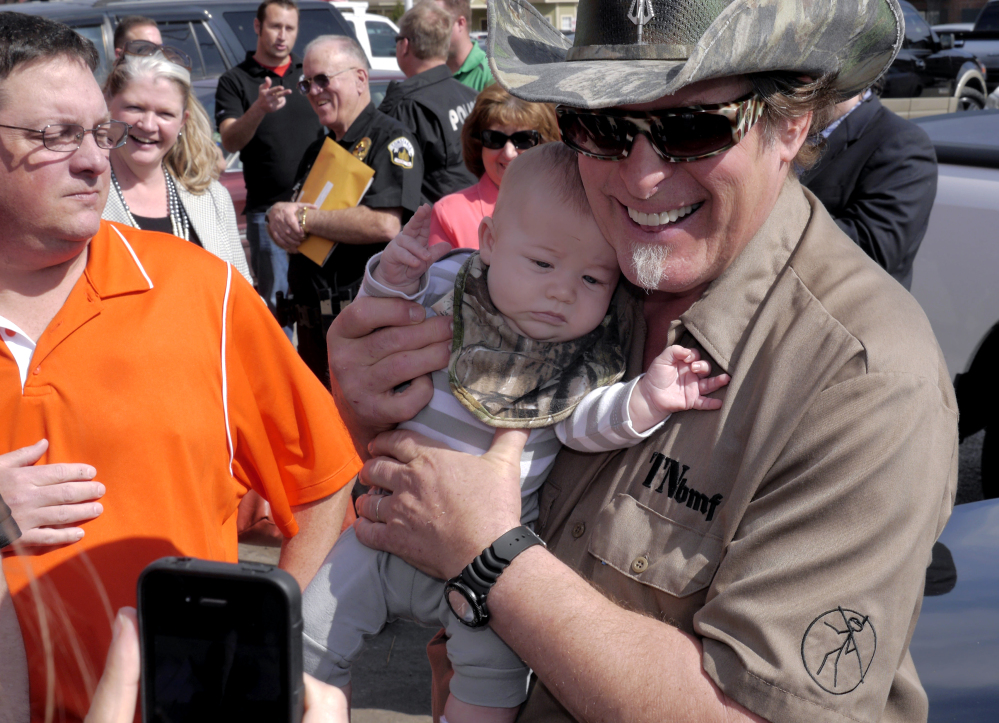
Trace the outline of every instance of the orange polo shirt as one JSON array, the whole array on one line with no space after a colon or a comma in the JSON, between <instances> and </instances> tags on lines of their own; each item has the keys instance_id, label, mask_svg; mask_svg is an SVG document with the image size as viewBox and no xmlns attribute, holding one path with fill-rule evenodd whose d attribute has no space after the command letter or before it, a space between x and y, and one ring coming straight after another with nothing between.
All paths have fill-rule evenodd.
<instances>
[{"instance_id":1,"label":"orange polo shirt","mask_svg":"<svg viewBox=\"0 0 999 723\"><path fill-rule=\"evenodd\" d=\"M24 634L29 662L33 720L44 720L47 692L56 710L55 721L83 719L106 657L114 612L123 605L135 605L137 576L148 563L167 554L237 561L236 512L239 499L251 487L270 502L274 521L289 537L298 531L290 507L326 497L351 480L361 465L329 394L300 359L258 295L229 265L192 244L164 235L104 222L90 244L86 269L58 313L37 341L23 392L17 364L5 344L0 344L0 454L48 438L50 447L40 463L81 462L92 465L107 490L100 518L81 524L86 536L78 543L21 557L6 556L4 567ZM54 689L46 683L45 639L51 640Z\"/></svg>"}]
</instances>

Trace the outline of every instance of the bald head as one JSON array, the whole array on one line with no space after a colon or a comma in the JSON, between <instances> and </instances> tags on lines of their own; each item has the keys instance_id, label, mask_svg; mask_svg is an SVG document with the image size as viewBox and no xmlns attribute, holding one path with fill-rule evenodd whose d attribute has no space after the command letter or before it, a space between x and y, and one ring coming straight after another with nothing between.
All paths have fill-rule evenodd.
<instances>
[{"instance_id":1,"label":"bald head","mask_svg":"<svg viewBox=\"0 0 999 723\"><path fill-rule=\"evenodd\" d=\"M312 52L323 53L328 56L342 55L348 58L352 66L370 70L370 65L362 47L355 39L348 36L338 35L321 35L312 40L306 46L303 57L307 57Z\"/></svg>"}]
</instances>

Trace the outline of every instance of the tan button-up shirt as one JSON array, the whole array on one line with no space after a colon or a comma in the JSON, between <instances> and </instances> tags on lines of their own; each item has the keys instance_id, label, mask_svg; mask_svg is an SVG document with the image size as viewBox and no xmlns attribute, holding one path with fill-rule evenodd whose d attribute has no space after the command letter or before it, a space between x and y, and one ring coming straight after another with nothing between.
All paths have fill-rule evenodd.
<instances>
[{"instance_id":1,"label":"tan button-up shirt","mask_svg":"<svg viewBox=\"0 0 999 723\"><path fill-rule=\"evenodd\" d=\"M947 368L926 317L911 296L845 237L814 197L789 178L770 217L743 252L671 328L668 342L697 347L713 362L713 373L728 372L732 382L717 394L724 402L720 411L676 413L656 436L632 449L593 455L563 451L542 493L540 529L555 554L612 599L670 623L703 640L703 668L728 696L769 721L918 721L927 718L926 701L907 649L918 614L931 547L951 512L957 477L957 410ZM539 682L526 706L521 721L569 720L568 715ZM639 322L628 374L640 372L645 323Z\"/></svg>"}]
</instances>

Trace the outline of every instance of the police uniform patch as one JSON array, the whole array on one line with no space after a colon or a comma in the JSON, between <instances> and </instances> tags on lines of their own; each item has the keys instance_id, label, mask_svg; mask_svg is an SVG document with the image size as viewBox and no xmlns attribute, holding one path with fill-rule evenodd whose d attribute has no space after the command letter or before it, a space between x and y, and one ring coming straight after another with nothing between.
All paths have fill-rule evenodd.
<instances>
[{"instance_id":1,"label":"police uniform patch","mask_svg":"<svg viewBox=\"0 0 999 723\"><path fill-rule=\"evenodd\" d=\"M388 146L392 163L406 169L412 169L415 155L415 149L409 140L404 137L399 137L389 143Z\"/></svg>"}]
</instances>

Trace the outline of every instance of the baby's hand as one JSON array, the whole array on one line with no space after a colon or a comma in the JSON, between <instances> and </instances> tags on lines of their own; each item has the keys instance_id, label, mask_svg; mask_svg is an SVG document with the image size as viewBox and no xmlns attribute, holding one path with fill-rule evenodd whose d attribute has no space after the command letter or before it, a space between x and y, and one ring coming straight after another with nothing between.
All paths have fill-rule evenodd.
<instances>
[{"instance_id":1,"label":"baby's hand","mask_svg":"<svg viewBox=\"0 0 999 723\"><path fill-rule=\"evenodd\" d=\"M417 211L403 229L388 245L382 253L379 263L373 274L375 280L387 286L409 293L415 292L419 287L419 281L433 263L437 261L452 248L448 243L442 242L428 248L431 219L431 205L424 204Z\"/></svg>"},{"instance_id":2,"label":"baby's hand","mask_svg":"<svg viewBox=\"0 0 999 723\"><path fill-rule=\"evenodd\" d=\"M701 360L698 351L674 345L663 351L652 363L645 375L641 378L632 395L630 409L633 425L638 432L645 432L673 412L687 410L712 410L722 407L722 400L705 397L729 383L730 377L724 374L711 378L705 378L710 372L710 363Z\"/></svg>"}]
</instances>

